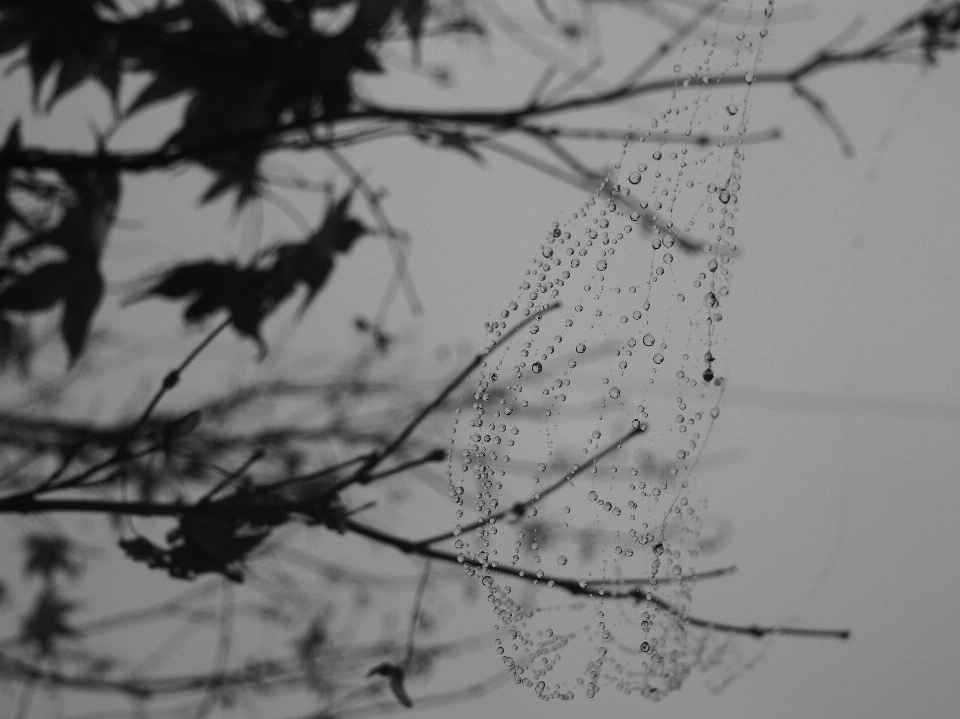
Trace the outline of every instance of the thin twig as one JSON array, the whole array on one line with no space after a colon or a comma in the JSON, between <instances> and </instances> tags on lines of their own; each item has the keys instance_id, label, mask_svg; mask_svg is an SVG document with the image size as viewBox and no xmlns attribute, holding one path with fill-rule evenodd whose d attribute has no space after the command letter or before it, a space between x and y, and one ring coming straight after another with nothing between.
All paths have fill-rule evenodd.
<instances>
[{"instance_id":1,"label":"thin twig","mask_svg":"<svg viewBox=\"0 0 960 719\"><path fill-rule=\"evenodd\" d=\"M490 346L487 350L476 355L470 363L448 383L434 399L420 410L384 449L372 455L342 486L358 481L364 483L369 480L370 471L399 448L430 413L434 411L484 360L504 343L511 339L520 330L533 322L540 320L543 315L560 307L559 303L542 308L524 319Z\"/></svg>"},{"instance_id":2,"label":"thin twig","mask_svg":"<svg viewBox=\"0 0 960 719\"><path fill-rule=\"evenodd\" d=\"M415 595L413 607L411 614L407 640L405 657L401 665L406 670L409 668L414 656L415 637L419 620L423 598L430 574L431 566L431 561L427 560L424 565L420 580Z\"/></svg>"},{"instance_id":3,"label":"thin twig","mask_svg":"<svg viewBox=\"0 0 960 719\"><path fill-rule=\"evenodd\" d=\"M440 541L468 533L480 527L494 523L498 520L509 515L522 516L528 509L566 485L578 475L594 465L605 456L622 448L623 443L646 431L647 427L644 423L638 426L594 455L586 463L575 465L573 469L565 474L545 489L536 493L525 501L518 501L508 508L492 514L487 517L457 528L450 532L445 532L416 542L417 546L428 546Z\"/></svg>"}]
</instances>

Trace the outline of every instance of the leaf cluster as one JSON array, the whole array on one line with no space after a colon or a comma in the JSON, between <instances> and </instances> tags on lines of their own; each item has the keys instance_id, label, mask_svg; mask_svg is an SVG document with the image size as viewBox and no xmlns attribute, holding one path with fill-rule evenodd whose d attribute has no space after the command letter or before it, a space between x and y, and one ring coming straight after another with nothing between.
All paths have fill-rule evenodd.
<instances>
[{"instance_id":1,"label":"leaf cluster","mask_svg":"<svg viewBox=\"0 0 960 719\"><path fill-rule=\"evenodd\" d=\"M358 73L381 73L383 69L375 50L391 32L393 18L399 18L416 48L429 10L428 0L258 0L259 12L249 17L234 17L218 0L182 0L174 5L164 2L130 15L122 11L114 0L3 0L0 4L0 55L18 54L17 66L29 69L35 108L49 112L65 95L88 80L97 81L117 107L122 82L131 80L143 86L129 105L118 112L127 118L154 104L183 95L189 96L180 127L169 136L165 150L205 165L216 177L201 199L208 202L228 191L236 191L238 205L260 195L259 161L284 129L332 121L345 115L355 101L354 78ZM356 4L352 20L336 32L328 32L316 18L321 13ZM45 101L40 101L46 79L57 78Z\"/></svg>"},{"instance_id":2,"label":"leaf cluster","mask_svg":"<svg viewBox=\"0 0 960 719\"><path fill-rule=\"evenodd\" d=\"M38 313L61 305L60 334L67 348L71 363L75 362L84 350L92 320L103 298L105 283L100 264L109 231L115 220L121 191L119 177L115 172L90 169L58 172L64 198L58 219L49 224L36 226L24 219L6 197L11 178L8 171L0 175L4 199L0 204L0 242L4 239L2 232L8 224L17 223L27 231L25 237L6 250L4 261L0 265L0 366L13 360L22 367L26 365L30 352L30 341L23 328L14 322L9 313ZM20 125L15 122L8 134L4 148L17 148L20 143Z\"/></svg>"}]
</instances>

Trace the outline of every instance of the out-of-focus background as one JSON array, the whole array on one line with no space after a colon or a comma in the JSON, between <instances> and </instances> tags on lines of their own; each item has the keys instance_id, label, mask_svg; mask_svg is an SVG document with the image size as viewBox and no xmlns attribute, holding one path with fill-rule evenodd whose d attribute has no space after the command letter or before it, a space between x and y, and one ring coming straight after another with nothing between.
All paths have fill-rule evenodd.
<instances>
[{"instance_id":1,"label":"out-of-focus background","mask_svg":"<svg viewBox=\"0 0 960 719\"><path fill-rule=\"evenodd\" d=\"M407 712L412 716L563 716L639 714L654 717L954 717L960 706L960 617L957 613L960 488L960 322L960 201L960 56L944 53L936 67L877 63L823 71L806 84L825 100L852 142L854 155L846 156L832 131L788 87L755 85L749 97L750 130L780 128L781 140L745 146L731 293L724 303L722 373L727 382L721 415L708 441L716 465L705 464L697 488L711 515L730 529L730 541L714 561L739 567L734 576L698 584L694 606L700 615L732 622L850 628L850 641L780 638L742 644L756 664L719 692L711 692L696 675L658 705L609 691L590 701L540 703L532 693L508 685L455 707ZM457 152L437 153L404 141L359 149L351 157L374 184L388 188L386 203L393 221L413 236L408 268L424 311L415 317L399 298L388 319L409 372L425 380L451 373L456 358L481 347L484 322L497 318L554 220L568 216L588 194L496 156L481 167ZM374 313L394 269L382 240L367 240L344 259L307 319L298 327L271 327L272 356L258 366L250 346L226 340L210 350L188 387L316 365L347 356L357 341L349 319ZM281 213L265 210L262 234L252 211L233 221L226 201L197 214L185 213L206 180L186 173L179 183L149 177L130 184L120 213L137 229L115 231L106 262L114 277L133 277L169 258L175 246L185 257L221 251L225 257L289 230ZM199 337L180 335L174 308L150 305L118 311L110 298L100 321L121 339L110 384L93 385L81 404L92 415L138 404L145 388ZM856 39L872 37L921 5L900 0L778 3L760 61L760 72L788 68L854 26ZM522 98L543 69L521 45L502 43L457 51L459 73L450 89L438 90L416 78L366 81L380 96L478 105ZM645 47L630 23L594 27L596 46L578 49L581 59L596 50L606 61L596 78L634 64ZM583 123L606 127L640 126L661 107L657 95L586 116ZM5 80L1 122L26 104L27 89ZM499 659L490 651L473 655L463 670L483 677L498 670ZM619 143L598 143L587 150L598 165L612 165L621 153ZM164 133L162 113L124 131L134 145L140 133ZM34 129L36 140L55 138L59 128L51 121ZM73 112L88 112L83 95L69 99ZM443 64L427 51L424 62Z\"/></svg>"}]
</instances>

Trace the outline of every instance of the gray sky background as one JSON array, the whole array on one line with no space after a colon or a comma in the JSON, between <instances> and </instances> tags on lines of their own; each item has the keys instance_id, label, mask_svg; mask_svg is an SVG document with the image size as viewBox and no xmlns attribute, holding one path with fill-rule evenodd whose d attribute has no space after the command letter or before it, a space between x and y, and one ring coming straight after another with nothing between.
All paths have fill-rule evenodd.
<instances>
[{"instance_id":1,"label":"gray sky background","mask_svg":"<svg viewBox=\"0 0 960 719\"><path fill-rule=\"evenodd\" d=\"M781 127L783 140L745 149L732 289L724 304L722 373L729 383L706 453L729 459L701 472L697 491L713 515L730 520L733 540L712 562L738 565L737 575L697 586L695 608L702 616L744 623L783 623L852 629L851 641L788 639L743 645L751 655L761 646L765 658L720 694L709 693L697 675L659 705L606 690L594 700L544 704L527 691L507 687L476 702L416 715L581 717L587 712L610 716L752 718L955 716L960 703L960 617L957 613L960 467L960 333L956 314L960 304L960 201L960 56L944 54L939 67L857 66L824 72L807 82L830 106L855 144L856 156L845 158L830 131L784 86L754 86L749 99L750 131ZM457 153L440 153L399 141L362 149L351 156L374 184L390 188L386 207L396 225L411 233L410 271L425 312L414 318L399 300L388 323L414 351L405 370L429 380L452 367L430 358L431 347L478 348L483 328L512 297L551 222L568 217L587 195L506 160L493 157L483 169ZM269 326L274 355L257 367L253 347L226 338L212 349L191 386L200 388L214 377L240 380L343 357L357 344L349 322L355 314L373 315L392 271L384 242L370 238L345 257L307 319L293 331L281 322ZM179 251L185 256L241 253L256 235L249 216L231 231L228 206L219 203L197 217L187 211L205 179L188 173L178 181L148 179L129 184L121 215L142 222L142 229L115 231L108 256L111 277L134 277ZM198 336L170 340L177 310L150 304L102 316L100 324L117 329L124 351L103 352L117 363L108 385L77 401L76 412L107 414L110 407L135 405L145 379L158 377ZM759 70L788 68L862 16L866 24L852 44L887 28L921 3L875 0L778 4ZM523 99L542 68L516 47L502 43L487 49L450 50L462 72L453 89L439 94L418 79L370 84L370 92L474 105ZM616 78L648 47L625 26L604 26L600 41L606 65L597 77ZM579 121L605 127L640 126L663 102L651 96ZM263 237L294 236L295 228L279 211L266 207ZM500 664L492 651L476 655L463 681L495 673ZM132 142L168 127L159 113L118 137ZM611 165L619 157L619 143L598 144L589 150L597 164ZM318 199L295 200L311 223L321 214ZM301 168L324 180L330 171L320 160ZM35 127L33 138L57 136L57 126ZM0 121L12 119L6 101ZM171 401L189 398L189 387Z\"/></svg>"}]
</instances>

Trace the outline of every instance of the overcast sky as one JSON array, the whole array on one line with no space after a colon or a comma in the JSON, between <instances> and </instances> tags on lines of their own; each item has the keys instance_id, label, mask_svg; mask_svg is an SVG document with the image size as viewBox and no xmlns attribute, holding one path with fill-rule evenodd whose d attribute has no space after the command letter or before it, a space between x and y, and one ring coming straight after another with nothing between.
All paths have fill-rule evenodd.
<instances>
[{"instance_id":1,"label":"overcast sky","mask_svg":"<svg viewBox=\"0 0 960 719\"><path fill-rule=\"evenodd\" d=\"M481 700L419 716L583 716L587 711L609 716L752 718L952 716L960 704L960 618L955 611L960 575L955 549L960 541L960 442L960 333L956 314L960 306L960 201L960 56L944 54L938 67L858 66L825 71L807 84L826 101L852 140L856 154L846 158L831 131L785 86L754 86L747 104L750 132L779 127L782 140L745 147L730 294L723 302L722 373L728 383L694 491L712 519L732 526L732 540L711 562L738 565L738 574L696 586L694 609L700 615L724 621L852 629L850 642L782 638L760 644L742 642L744 656L764 658L719 694L710 693L697 674L659 705L609 689L591 701L543 704L528 691L507 687ZM387 325L426 359L410 372L444 373L452 367L430 357L436 347L477 349L484 340L483 323L494 319L513 298L553 221L566 222L588 195L493 154L483 168L456 152L438 153L406 141L361 148L351 157L374 183L390 189L386 207L396 225L411 233L410 273L425 312L415 317L399 299ZM349 322L356 314L374 315L393 267L382 240L368 239L345 258L306 321L297 328L271 324L273 356L257 367L253 346L226 339L213 348L195 382L202 385L218 372L237 380L348 354L356 341ZM130 183L121 215L139 224L115 231L107 258L111 278L131 278L170 258L172 246L185 256L246 253L259 235L252 215L230 230L228 207L222 203L183 220L205 178L187 174L178 183L151 179ZM758 70L789 68L862 17L865 24L851 44L884 30L921 4L899 0L837 0L778 5ZM452 89L438 94L416 79L370 85L368 90L396 99L507 104L523 98L543 68L518 47L502 42L487 49L449 50L461 71ZM144 329L151 320L173 328L174 309L146 306L102 315L142 360L118 369L111 386L84 400L82 407L130 406L141 383L168 367L194 339ZM615 22L599 29L605 63L597 82L637 63L649 45ZM580 125L644 127L668 102L663 94L577 120ZM267 205L262 239L294 235L294 224ZM584 150L596 165L611 166L620 159L620 143L597 144ZM165 127L163 112L117 138L132 143ZM468 670L476 679L496 671L500 661L490 649ZM317 198L294 200L311 222L322 212ZM323 180L330 169L319 163L307 169ZM670 58L652 76L670 73Z\"/></svg>"}]
</instances>

